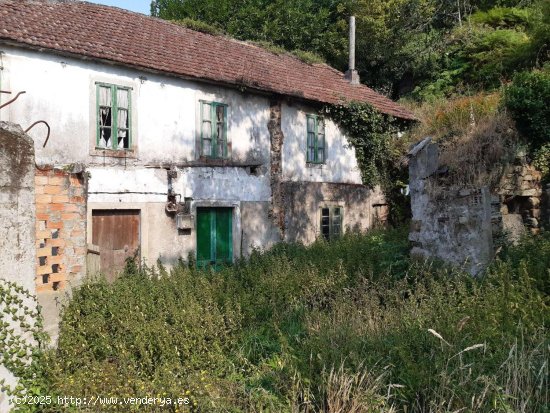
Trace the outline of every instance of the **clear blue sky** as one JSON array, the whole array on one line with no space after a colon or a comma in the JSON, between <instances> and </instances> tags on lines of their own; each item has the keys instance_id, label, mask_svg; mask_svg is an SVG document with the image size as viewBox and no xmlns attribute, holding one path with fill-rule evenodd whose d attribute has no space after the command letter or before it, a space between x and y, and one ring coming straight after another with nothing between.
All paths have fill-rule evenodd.
<instances>
[{"instance_id":1,"label":"clear blue sky","mask_svg":"<svg viewBox=\"0 0 550 413\"><path fill-rule=\"evenodd\" d=\"M150 13L150 8L151 0L86 0L90 2L107 5L114 6L125 9L149 15Z\"/></svg>"}]
</instances>

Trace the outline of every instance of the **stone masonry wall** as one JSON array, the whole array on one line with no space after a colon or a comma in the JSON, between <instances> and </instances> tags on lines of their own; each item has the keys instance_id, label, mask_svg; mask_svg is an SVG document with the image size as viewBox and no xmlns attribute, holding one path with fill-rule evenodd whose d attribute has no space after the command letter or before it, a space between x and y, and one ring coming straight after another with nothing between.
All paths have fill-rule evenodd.
<instances>
[{"instance_id":1,"label":"stone masonry wall","mask_svg":"<svg viewBox=\"0 0 550 413\"><path fill-rule=\"evenodd\" d=\"M83 174L69 173L58 169L48 168L46 169L37 169L35 177L36 205L36 247L37 251L36 272L36 289L38 293L64 290L68 283L78 282L84 275L87 249L86 238L86 183Z\"/></svg>"},{"instance_id":2,"label":"stone masonry wall","mask_svg":"<svg viewBox=\"0 0 550 413\"><path fill-rule=\"evenodd\" d=\"M519 159L516 165L510 166L500 183L498 193L500 199L503 229L509 235L512 240L517 239L521 234L525 227L529 229L531 233L535 234L539 232L542 226L542 222L541 197L543 192L541 182L541 173L528 164L523 160Z\"/></svg>"},{"instance_id":3,"label":"stone masonry wall","mask_svg":"<svg viewBox=\"0 0 550 413\"><path fill-rule=\"evenodd\" d=\"M489 263L493 255L492 197L487 187L479 189L451 188L439 186L435 178L439 167L438 147L427 138L415 146L409 154L409 177L412 217L409 239L412 245L411 255L426 258L436 258L463 268L474 276Z\"/></svg>"},{"instance_id":4,"label":"stone masonry wall","mask_svg":"<svg viewBox=\"0 0 550 413\"><path fill-rule=\"evenodd\" d=\"M270 102L270 117L268 123L268 128L270 136L271 150L270 154L271 204L269 215L273 223L280 233L280 239L285 239L285 212L284 203L285 203L282 185L282 151L284 139L281 123L281 100L274 100Z\"/></svg>"}]
</instances>

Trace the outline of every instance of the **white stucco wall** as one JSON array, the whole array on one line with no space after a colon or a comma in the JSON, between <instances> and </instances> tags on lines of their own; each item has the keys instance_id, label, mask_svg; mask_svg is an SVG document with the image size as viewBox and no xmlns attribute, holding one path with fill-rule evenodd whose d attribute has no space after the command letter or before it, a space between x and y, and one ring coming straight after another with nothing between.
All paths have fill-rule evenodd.
<instances>
[{"instance_id":1,"label":"white stucco wall","mask_svg":"<svg viewBox=\"0 0 550 413\"><path fill-rule=\"evenodd\" d=\"M285 181L301 181L347 183L361 184L361 174L355 156L355 150L348 142L345 136L331 120L325 119L326 163L319 165L307 165L306 161L307 139L307 115L318 113L315 109L306 105L292 104L294 105L282 104L282 128L285 138L282 157L283 163L283 176Z\"/></svg>"},{"instance_id":2,"label":"white stucco wall","mask_svg":"<svg viewBox=\"0 0 550 413\"><path fill-rule=\"evenodd\" d=\"M148 164L158 162L183 162L196 160L195 145L198 122L198 102L202 100L222 102L228 105L228 140L231 144L233 161L251 160L264 161L269 158L269 134L267 128L269 109L267 98L243 93L231 89L141 72L136 70L68 58L49 54L10 48L0 46L3 53L2 89L15 92L24 90L28 93L2 111L3 118L27 126L39 119L44 119L50 124L52 131L48 145L42 150L42 144L45 134L43 127L38 126L29 133L36 140L37 163L60 164L80 162L88 164L122 163L99 155L93 156L96 133L96 82L110 83L131 88L132 110L132 140L135 146L137 156L126 159L126 164Z\"/></svg>"},{"instance_id":3,"label":"white stucco wall","mask_svg":"<svg viewBox=\"0 0 550 413\"><path fill-rule=\"evenodd\" d=\"M242 222L245 243L268 242L261 236L255 241L250 228L269 228L269 203L271 199L270 172L270 138L268 128L270 113L269 97L205 83L175 78L112 65L60 56L53 54L0 45L2 56L1 86L3 90L28 92L2 111L2 119L20 123L24 128L41 118L51 125L51 135L46 148L42 148L46 130L40 124L29 133L35 140L37 164L65 165L83 162L90 175L88 190L88 238L91 242L91 210L96 209L140 209L141 215L143 256L154 261L159 255L168 253L171 260L194 249L194 236L181 236L175 227L174 219L164 213L168 189L167 167L174 164L179 176L173 181L173 190L183 197L192 197L194 206L217 205L233 206L240 215L240 202L246 202L251 223ZM285 138L283 149L283 181L302 181L348 183L362 183L354 149L350 148L345 137L331 121L326 122L327 162L322 165L310 166L306 164L306 115L316 111L307 105L283 103L282 108L282 127ZM97 120L96 107L96 81L131 88L131 102L132 152L125 157L113 157L95 148ZM198 160L196 151L197 131L200 126L200 100L221 102L227 105L228 139L230 146L230 163L259 166L255 171L243 166L185 166ZM277 237L269 235L270 242ZM4 102L10 97L2 96Z\"/></svg>"}]
</instances>

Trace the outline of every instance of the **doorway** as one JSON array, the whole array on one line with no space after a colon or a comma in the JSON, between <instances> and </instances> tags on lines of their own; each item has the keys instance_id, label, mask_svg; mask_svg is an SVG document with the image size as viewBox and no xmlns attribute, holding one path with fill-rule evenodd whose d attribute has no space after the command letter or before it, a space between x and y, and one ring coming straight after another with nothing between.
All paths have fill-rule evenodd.
<instances>
[{"instance_id":1,"label":"doorway","mask_svg":"<svg viewBox=\"0 0 550 413\"><path fill-rule=\"evenodd\" d=\"M92 243L99 247L100 259L100 270L106 277L110 281L114 281L118 273L124 269L127 258L137 257L139 261L140 235L140 210L92 210Z\"/></svg>"}]
</instances>

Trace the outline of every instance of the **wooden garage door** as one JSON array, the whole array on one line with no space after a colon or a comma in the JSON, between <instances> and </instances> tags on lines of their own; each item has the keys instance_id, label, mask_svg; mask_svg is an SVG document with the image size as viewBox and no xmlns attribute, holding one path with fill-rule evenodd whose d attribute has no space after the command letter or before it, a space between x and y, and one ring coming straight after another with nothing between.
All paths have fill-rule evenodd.
<instances>
[{"instance_id":1,"label":"wooden garage door","mask_svg":"<svg viewBox=\"0 0 550 413\"><path fill-rule=\"evenodd\" d=\"M115 278L117 273L123 269L125 265L126 258L135 256L139 259L140 235L140 214L139 210L94 210L92 213L92 244L99 246L100 258L100 270L111 282Z\"/></svg>"}]
</instances>

